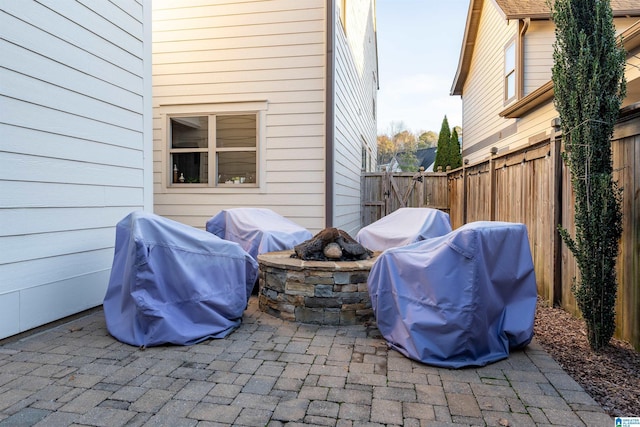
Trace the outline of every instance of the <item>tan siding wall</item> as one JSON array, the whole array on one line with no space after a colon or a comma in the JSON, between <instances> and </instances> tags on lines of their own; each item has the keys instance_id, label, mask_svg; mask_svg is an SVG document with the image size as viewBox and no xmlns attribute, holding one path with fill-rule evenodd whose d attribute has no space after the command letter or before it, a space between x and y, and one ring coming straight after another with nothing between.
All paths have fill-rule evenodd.
<instances>
[{"instance_id":1,"label":"tan siding wall","mask_svg":"<svg viewBox=\"0 0 640 427\"><path fill-rule=\"evenodd\" d=\"M375 159L376 150L376 122L374 108L374 101L377 95L377 76L376 49L374 22L374 2L370 0L351 0L346 2L346 35L340 22L338 10L336 10L336 50L335 119L334 210L333 225L353 235L358 231L361 225L361 158L363 144L367 144Z\"/></svg>"},{"instance_id":2,"label":"tan siding wall","mask_svg":"<svg viewBox=\"0 0 640 427\"><path fill-rule=\"evenodd\" d=\"M555 109L552 100L524 117L517 119L517 128L518 132L503 139L499 143L495 144L499 149L500 153L506 151L537 143L546 138L548 138L551 130L551 123L554 118L558 117L558 113Z\"/></svg>"},{"instance_id":3,"label":"tan siding wall","mask_svg":"<svg viewBox=\"0 0 640 427\"><path fill-rule=\"evenodd\" d=\"M518 30L517 20L507 23L492 2L485 2L482 14L479 32L468 78L463 91L463 149L473 151L473 147L492 137L495 141L476 151L464 156L472 164L490 158L490 148L495 147L501 152L518 148L541 140L543 134L549 134L551 122L557 116L552 101L523 118L515 119L505 119L498 115L506 106L503 101L503 52L505 44L516 35ZM532 21L526 33L524 43L524 80L523 85L524 97L551 80L553 63L554 24L550 21ZM616 18L615 24L618 31L622 31L637 20L633 18ZM515 124L517 133L499 135L502 130ZM627 65L627 71L630 76L636 71L633 65ZM631 57L629 61L637 61L636 57Z\"/></svg>"},{"instance_id":4,"label":"tan siding wall","mask_svg":"<svg viewBox=\"0 0 640 427\"><path fill-rule=\"evenodd\" d=\"M555 40L555 35L554 31L555 27L551 21L532 21L525 36L524 43L524 65L525 69L524 74L524 97L550 80L553 63L553 44Z\"/></svg>"},{"instance_id":5,"label":"tan siding wall","mask_svg":"<svg viewBox=\"0 0 640 427\"><path fill-rule=\"evenodd\" d=\"M507 21L499 13L494 3L486 0L483 7L480 26L467 80L463 89L463 149L467 149L480 142L485 138L498 132L511 124L512 120L499 117L498 113L505 107L503 102L504 48L508 42L517 34L518 26L516 21ZM483 149L465 157L472 163L488 156L490 147Z\"/></svg>"},{"instance_id":6,"label":"tan siding wall","mask_svg":"<svg viewBox=\"0 0 640 427\"><path fill-rule=\"evenodd\" d=\"M552 21L547 20L543 21L532 21L525 36L525 62L524 85L524 94L525 96L546 83L552 78L553 56L553 45L555 41L555 27ZM637 18L616 18L614 21L617 31L620 32L627 28L632 24L636 22Z\"/></svg>"},{"instance_id":7,"label":"tan siding wall","mask_svg":"<svg viewBox=\"0 0 640 427\"><path fill-rule=\"evenodd\" d=\"M188 0L179 2L153 0L154 151L154 175L155 213L204 229L206 221L222 209L237 207L264 207L272 209L314 232L324 227L325 91L325 2L321 0L230 1L208 0ZM266 108L261 114L264 125L260 163L262 180L258 188L168 189L162 174L169 169L166 152L166 140L161 112L169 112L174 104L210 104L216 106L256 101L265 102Z\"/></svg>"}]
</instances>

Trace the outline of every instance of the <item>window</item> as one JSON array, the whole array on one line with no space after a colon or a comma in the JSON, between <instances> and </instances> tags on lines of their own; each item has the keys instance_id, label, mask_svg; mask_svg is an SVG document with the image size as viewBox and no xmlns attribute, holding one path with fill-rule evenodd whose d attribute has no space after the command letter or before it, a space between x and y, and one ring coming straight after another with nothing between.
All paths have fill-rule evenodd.
<instances>
[{"instance_id":1,"label":"window","mask_svg":"<svg viewBox=\"0 0 640 427\"><path fill-rule=\"evenodd\" d=\"M505 49L504 62L505 66L504 73L504 97L505 101L509 101L516 96L516 45L515 41L510 42Z\"/></svg>"},{"instance_id":2,"label":"window","mask_svg":"<svg viewBox=\"0 0 640 427\"><path fill-rule=\"evenodd\" d=\"M172 175L169 186L189 186L210 187L232 185L256 186L258 167L258 149L257 113L219 114L180 116L169 116L169 159Z\"/></svg>"}]
</instances>

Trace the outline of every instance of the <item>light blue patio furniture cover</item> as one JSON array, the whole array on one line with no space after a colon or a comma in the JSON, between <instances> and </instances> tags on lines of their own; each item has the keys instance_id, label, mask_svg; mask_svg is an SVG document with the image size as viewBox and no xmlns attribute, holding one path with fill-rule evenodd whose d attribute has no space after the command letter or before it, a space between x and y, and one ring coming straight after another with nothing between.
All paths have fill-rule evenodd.
<instances>
[{"instance_id":1,"label":"light blue patio furniture cover","mask_svg":"<svg viewBox=\"0 0 640 427\"><path fill-rule=\"evenodd\" d=\"M135 346L152 346L166 344L191 345L209 338L223 338L239 326L258 273L258 263L237 244L219 238L207 232L150 213L135 212L122 219L116 226L115 252L111 274L103 305L108 331L118 340Z\"/></svg>"},{"instance_id":2,"label":"light blue patio furniture cover","mask_svg":"<svg viewBox=\"0 0 640 427\"><path fill-rule=\"evenodd\" d=\"M482 366L508 357L510 349L526 346L532 340L537 296L536 281L526 228L523 224L496 222L474 222L459 228L444 236L430 239L407 246L389 249L382 253L373 265L368 278L368 288L379 330L390 346L411 359L435 366L454 368L469 366Z\"/></svg>"},{"instance_id":3,"label":"light blue patio furniture cover","mask_svg":"<svg viewBox=\"0 0 640 427\"><path fill-rule=\"evenodd\" d=\"M448 214L440 210L428 208L400 208L375 222L361 229L356 235L355 240L367 248L374 251L382 251L387 249L406 245L430 238L445 235L451 231L450 219Z\"/></svg>"},{"instance_id":4,"label":"light blue patio furniture cover","mask_svg":"<svg viewBox=\"0 0 640 427\"><path fill-rule=\"evenodd\" d=\"M206 230L226 240L236 242L254 258L263 253L291 249L296 245L313 237L311 232L290 220L269 209L263 208L235 208L223 210L208 220L206 224Z\"/></svg>"}]
</instances>

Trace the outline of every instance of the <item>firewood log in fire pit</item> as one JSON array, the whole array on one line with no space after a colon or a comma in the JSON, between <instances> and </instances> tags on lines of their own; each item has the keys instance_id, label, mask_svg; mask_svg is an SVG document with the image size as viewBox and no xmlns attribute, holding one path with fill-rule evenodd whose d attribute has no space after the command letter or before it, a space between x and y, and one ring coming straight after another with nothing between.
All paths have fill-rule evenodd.
<instances>
[{"instance_id":1,"label":"firewood log in fire pit","mask_svg":"<svg viewBox=\"0 0 640 427\"><path fill-rule=\"evenodd\" d=\"M304 260L313 260L324 261L328 260L339 261L344 261L363 260L372 257L373 252L363 246L355 240L345 231L330 227L323 230L310 239L294 247L294 254L291 255L292 258L298 258ZM338 248L331 244L335 244L340 247Z\"/></svg>"}]
</instances>

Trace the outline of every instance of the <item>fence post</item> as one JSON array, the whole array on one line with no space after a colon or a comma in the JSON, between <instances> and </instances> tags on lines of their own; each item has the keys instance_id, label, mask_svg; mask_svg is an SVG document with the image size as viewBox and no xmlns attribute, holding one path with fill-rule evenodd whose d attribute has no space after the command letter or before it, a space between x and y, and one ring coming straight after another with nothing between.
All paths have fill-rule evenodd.
<instances>
[{"instance_id":1,"label":"fence post","mask_svg":"<svg viewBox=\"0 0 640 427\"><path fill-rule=\"evenodd\" d=\"M425 199L424 201L425 187L425 181L426 181L424 177L425 172L424 167L421 166L419 169L419 177L417 180L418 192L418 196L417 198L418 202L418 206L416 207L421 207L426 206Z\"/></svg>"},{"instance_id":2,"label":"fence post","mask_svg":"<svg viewBox=\"0 0 640 427\"><path fill-rule=\"evenodd\" d=\"M468 178L467 163L467 159L463 165L462 177L463 181L462 188L462 225L466 224L468 219L468 202L467 198L468 188Z\"/></svg>"},{"instance_id":3,"label":"fence post","mask_svg":"<svg viewBox=\"0 0 640 427\"><path fill-rule=\"evenodd\" d=\"M494 164L495 160L494 159L497 152L497 147L491 147L491 155L489 161L489 173L490 189L489 187L490 195L490 203L489 212L491 221L495 221L496 215L496 182L495 184L496 177Z\"/></svg>"},{"instance_id":4,"label":"fence post","mask_svg":"<svg viewBox=\"0 0 640 427\"><path fill-rule=\"evenodd\" d=\"M551 303L561 305L562 301L562 243L558 228L562 220L562 168L561 145L560 120L561 119L557 118L552 121L552 127L550 133L550 153L552 165L551 184L551 220L553 224L553 233L551 237L552 263L552 289L548 290L551 294Z\"/></svg>"},{"instance_id":5,"label":"fence post","mask_svg":"<svg viewBox=\"0 0 640 427\"><path fill-rule=\"evenodd\" d=\"M383 208L382 217L386 216L389 212L390 208L390 196L391 192L390 179L390 172L385 169L382 179L383 197L383 203L384 201Z\"/></svg>"}]
</instances>

